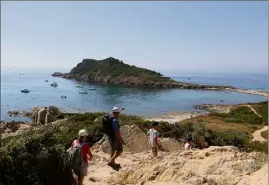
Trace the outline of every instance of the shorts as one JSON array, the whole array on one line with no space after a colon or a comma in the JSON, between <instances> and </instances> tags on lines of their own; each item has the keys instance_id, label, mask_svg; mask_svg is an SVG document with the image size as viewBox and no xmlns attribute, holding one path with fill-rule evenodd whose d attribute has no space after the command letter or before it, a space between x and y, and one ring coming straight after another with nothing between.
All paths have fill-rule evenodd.
<instances>
[{"instance_id":1,"label":"shorts","mask_svg":"<svg viewBox=\"0 0 269 185\"><path fill-rule=\"evenodd\" d=\"M108 140L110 144L111 150L111 152L115 152L115 151L119 152L123 152L123 147L119 140L117 139L109 138L108 136Z\"/></svg>"},{"instance_id":2,"label":"shorts","mask_svg":"<svg viewBox=\"0 0 269 185\"><path fill-rule=\"evenodd\" d=\"M80 175L83 176L87 176L88 170L88 164L84 163L83 164L80 171Z\"/></svg>"},{"instance_id":3,"label":"shorts","mask_svg":"<svg viewBox=\"0 0 269 185\"><path fill-rule=\"evenodd\" d=\"M74 174L77 176L87 176L88 170L88 164L84 163L83 163L80 169L81 170L77 170L73 169Z\"/></svg>"},{"instance_id":4,"label":"shorts","mask_svg":"<svg viewBox=\"0 0 269 185\"><path fill-rule=\"evenodd\" d=\"M152 152L155 156L156 155L158 154L158 150L157 147L152 147Z\"/></svg>"}]
</instances>

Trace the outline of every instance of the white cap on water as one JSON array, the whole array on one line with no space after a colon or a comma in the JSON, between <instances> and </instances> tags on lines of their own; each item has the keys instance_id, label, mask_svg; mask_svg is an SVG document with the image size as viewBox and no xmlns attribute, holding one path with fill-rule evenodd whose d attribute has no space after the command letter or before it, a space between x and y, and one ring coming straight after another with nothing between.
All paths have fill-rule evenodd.
<instances>
[{"instance_id":1,"label":"white cap on water","mask_svg":"<svg viewBox=\"0 0 269 185\"><path fill-rule=\"evenodd\" d=\"M113 108L113 112L122 112L120 111L124 110L124 108L114 107Z\"/></svg>"}]
</instances>

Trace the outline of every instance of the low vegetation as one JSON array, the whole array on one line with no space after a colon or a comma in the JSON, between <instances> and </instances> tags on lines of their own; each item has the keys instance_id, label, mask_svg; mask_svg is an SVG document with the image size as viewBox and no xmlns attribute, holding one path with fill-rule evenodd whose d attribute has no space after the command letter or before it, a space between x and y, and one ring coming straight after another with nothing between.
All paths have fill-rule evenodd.
<instances>
[{"instance_id":1,"label":"low vegetation","mask_svg":"<svg viewBox=\"0 0 269 185\"><path fill-rule=\"evenodd\" d=\"M263 116L262 118L260 117L256 114L248 107L244 106L240 106L233 110L232 110L228 113L211 113L208 115L213 116L214 116L222 118L225 122L242 123L247 123L256 124L260 125L263 124Z\"/></svg>"},{"instance_id":2,"label":"low vegetation","mask_svg":"<svg viewBox=\"0 0 269 185\"><path fill-rule=\"evenodd\" d=\"M64 116L70 118L63 124L48 126L39 130L31 131L22 135L8 138L2 139L0 150L0 184L9 185L34 184L45 185L54 185L58 184L73 185L74 180L71 174L71 170L70 166L67 162L67 156L66 151L70 146L73 140L76 139L78 130L85 128L88 130L89 134L88 142L92 145L102 138L102 131L101 120L102 113L86 113L84 114L66 114ZM189 122L185 124L177 124L171 125L165 122L161 122L160 132L163 137L169 137L176 138L178 141L183 142L186 136L190 135L193 137L196 147L200 147L200 138L202 137L211 145L217 145L221 146L228 145L234 145L245 151L260 151L267 152L268 149L267 142L261 143L257 142L253 143L249 143L249 137L248 133L238 131L228 132L218 132L207 129L207 122L200 121L199 123L195 123ZM151 122L136 116L121 115L121 125L127 125L135 124L145 132L151 127ZM245 117L240 117L240 119L245 119ZM241 113L246 111L239 110Z\"/></svg>"},{"instance_id":3,"label":"low vegetation","mask_svg":"<svg viewBox=\"0 0 269 185\"><path fill-rule=\"evenodd\" d=\"M258 114L262 116L263 122L266 124L268 124L268 101L262 101L264 102L256 103L251 105L257 112Z\"/></svg>"},{"instance_id":4,"label":"low vegetation","mask_svg":"<svg viewBox=\"0 0 269 185\"><path fill-rule=\"evenodd\" d=\"M104 78L105 78L110 82L115 82L120 81L123 79L129 79L129 81L133 81L132 80L128 78L134 78L140 83L150 82L169 83L176 82L170 79L172 78L165 77L161 74L157 72L150 70L142 68L137 67L133 65L126 64L119 60L111 57L108 58L103 60L85 59L70 71L69 76L72 77L76 76L74 77L84 78L84 76L86 76L88 81L100 81L104 82Z\"/></svg>"}]
</instances>

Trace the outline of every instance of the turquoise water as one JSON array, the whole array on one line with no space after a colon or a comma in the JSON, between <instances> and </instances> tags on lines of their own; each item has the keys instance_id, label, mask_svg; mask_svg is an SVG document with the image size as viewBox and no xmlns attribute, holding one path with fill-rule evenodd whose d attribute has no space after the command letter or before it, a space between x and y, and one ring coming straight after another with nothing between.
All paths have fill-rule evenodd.
<instances>
[{"instance_id":1,"label":"turquoise water","mask_svg":"<svg viewBox=\"0 0 269 185\"><path fill-rule=\"evenodd\" d=\"M91 112L98 111L110 111L113 106L125 106L125 113L139 115L143 116L169 112L174 111L188 111L193 110L193 105L205 103L216 103L221 104L220 100L224 100L223 104L234 104L246 102L256 102L264 100L266 98L259 96L230 92L205 91L195 90L167 89L152 89L134 88L112 85L94 85L76 81L52 77L51 73L37 72L27 72L22 75L17 71L4 71L1 75L1 120L12 120L15 118L11 118L7 115L7 111L12 110L29 110L35 106L44 106L53 105L61 108L62 110L72 112L83 112L87 111ZM30 93L26 94L20 92L20 90L24 88L30 89ZM57 82L59 86L55 88L49 85L53 82ZM78 94L82 90L86 90L89 94ZM83 86L83 88L76 88L77 84ZM67 96L66 100L61 98L62 95ZM87 90L90 88L94 88L97 90ZM50 82L44 82L47 78ZM259 88L268 88L262 86ZM211 81L215 81L213 77ZM251 88L251 83L249 85Z\"/></svg>"}]
</instances>

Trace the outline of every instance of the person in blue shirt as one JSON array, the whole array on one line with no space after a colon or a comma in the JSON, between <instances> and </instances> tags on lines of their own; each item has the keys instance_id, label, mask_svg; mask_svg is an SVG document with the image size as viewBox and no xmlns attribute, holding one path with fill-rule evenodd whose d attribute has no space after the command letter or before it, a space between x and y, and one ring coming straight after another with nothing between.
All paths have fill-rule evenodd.
<instances>
[{"instance_id":1,"label":"person in blue shirt","mask_svg":"<svg viewBox=\"0 0 269 185\"><path fill-rule=\"evenodd\" d=\"M110 144L111 148L111 153L110 158L111 156L109 163L108 161L108 166L110 166L114 168L116 168L120 167L120 164L115 163L115 160L120 156L123 151L123 145L125 144L121 136L120 131L120 126L118 118L121 111L125 108L113 107L113 117L112 121L113 137L108 137L108 140Z\"/></svg>"}]
</instances>

